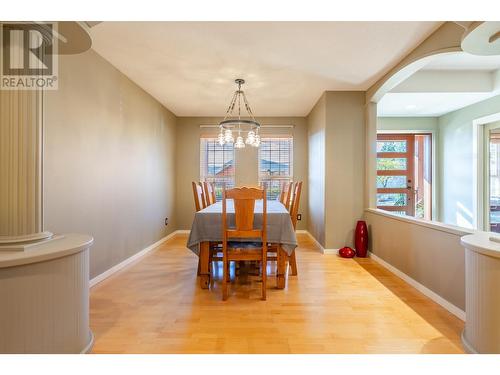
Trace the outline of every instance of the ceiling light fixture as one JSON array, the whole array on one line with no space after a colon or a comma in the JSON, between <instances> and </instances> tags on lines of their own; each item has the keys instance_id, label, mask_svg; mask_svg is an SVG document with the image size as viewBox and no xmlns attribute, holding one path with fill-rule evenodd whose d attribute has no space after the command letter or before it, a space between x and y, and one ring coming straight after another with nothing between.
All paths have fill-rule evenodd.
<instances>
[{"instance_id":1,"label":"ceiling light fixture","mask_svg":"<svg viewBox=\"0 0 500 375\"><path fill-rule=\"evenodd\" d=\"M244 148L246 144L255 147L259 147L260 143L260 137L259 133L261 125L255 119L244 92L240 87L246 82L242 79L236 79L235 82L238 86L232 98L223 120L219 124L220 132L218 136L218 141L221 146L227 143L234 143L234 148ZM247 119L241 119L241 109L242 101L247 113ZM236 143L234 139L233 132L237 132ZM237 114L233 115L234 110L237 105ZM243 142L243 135L246 131L246 138Z\"/></svg>"}]
</instances>

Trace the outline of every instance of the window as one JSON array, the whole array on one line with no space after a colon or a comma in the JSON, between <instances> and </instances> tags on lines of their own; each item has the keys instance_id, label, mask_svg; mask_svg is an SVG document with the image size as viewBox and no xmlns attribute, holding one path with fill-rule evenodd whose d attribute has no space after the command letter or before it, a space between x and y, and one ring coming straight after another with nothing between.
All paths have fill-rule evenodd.
<instances>
[{"instance_id":1,"label":"window","mask_svg":"<svg viewBox=\"0 0 500 375\"><path fill-rule=\"evenodd\" d=\"M488 201L487 213L489 210L489 214L486 220L489 224L489 229L486 225L488 231L500 233L500 180L499 175L500 163L499 165L500 157L500 132L498 128L498 124L494 123L493 129L486 128L487 131L485 132L488 137L489 147L488 151L489 153L487 170L489 175L488 193L486 196L489 202Z\"/></svg>"},{"instance_id":2,"label":"window","mask_svg":"<svg viewBox=\"0 0 500 375\"><path fill-rule=\"evenodd\" d=\"M222 146L219 144L216 138L200 138L200 179L203 181L213 182L215 184L216 200L219 201L222 199L222 191L224 186L227 188L233 188L235 183L235 174L234 151L233 144L226 144Z\"/></svg>"},{"instance_id":3,"label":"window","mask_svg":"<svg viewBox=\"0 0 500 375\"><path fill-rule=\"evenodd\" d=\"M284 183L292 181L293 175L293 137L283 137L279 138L262 138L259 150L259 184L266 187L268 199L277 199Z\"/></svg>"}]
</instances>

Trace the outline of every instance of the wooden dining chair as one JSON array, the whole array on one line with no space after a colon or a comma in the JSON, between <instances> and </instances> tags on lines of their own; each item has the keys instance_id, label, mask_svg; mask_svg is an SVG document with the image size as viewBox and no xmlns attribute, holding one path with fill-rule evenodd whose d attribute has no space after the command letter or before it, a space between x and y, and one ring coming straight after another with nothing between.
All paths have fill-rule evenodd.
<instances>
[{"instance_id":1,"label":"wooden dining chair","mask_svg":"<svg viewBox=\"0 0 500 375\"><path fill-rule=\"evenodd\" d=\"M290 217L294 230L296 230L297 218L298 211L300 203L300 199L302 186L302 182L293 182L289 184L288 194L290 197L290 203L288 211L289 211ZM288 256L288 260L291 270L291 276L297 276L298 272L296 259L295 250ZM269 261L277 261L277 254L278 248L277 244L268 244L268 252L273 254L267 257Z\"/></svg>"},{"instance_id":2,"label":"wooden dining chair","mask_svg":"<svg viewBox=\"0 0 500 375\"><path fill-rule=\"evenodd\" d=\"M206 204L203 189L201 184L193 181L192 185L195 207L196 212L197 212L205 208L206 208Z\"/></svg>"},{"instance_id":3,"label":"wooden dining chair","mask_svg":"<svg viewBox=\"0 0 500 375\"><path fill-rule=\"evenodd\" d=\"M292 201L290 207L290 212L292 223L294 230L296 230L298 210L299 210L300 201L302 185L302 181L295 183L293 187L292 197ZM296 258L295 253L295 249L289 257L289 262L292 276L296 276L298 274Z\"/></svg>"},{"instance_id":4,"label":"wooden dining chair","mask_svg":"<svg viewBox=\"0 0 500 375\"><path fill-rule=\"evenodd\" d=\"M229 261L260 261L262 273L262 300L266 300L267 274L267 212L266 189L242 187L223 191L222 209L223 251L223 270L224 274L222 282L222 294L223 300L227 300L228 296L228 281ZM254 229L254 214L255 202L261 198L263 202L263 212L262 227ZM234 203L234 227L229 228L227 217L227 199L232 199ZM251 241L260 240L259 242L240 242L230 241L235 239Z\"/></svg>"},{"instance_id":5,"label":"wooden dining chair","mask_svg":"<svg viewBox=\"0 0 500 375\"><path fill-rule=\"evenodd\" d=\"M205 181L204 183L203 181L204 193L206 201L206 205L208 206L212 204L216 203L215 186L213 183Z\"/></svg>"},{"instance_id":6,"label":"wooden dining chair","mask_svg":"<svg viewBox=\"0 0 500 375\"><path fill-rule=\"evenodd\" d=\"M192 184L193 195L194 197L195 211L197 212L205 208L206 208L206 203L205 201L203 189L201 183L198 183L193 181ZM200 260L199 258L198 263L197 275L200 275L201 269L201 265Z\"/></svg>"},{"instance_id":7,"label":"wooden dining chair","mask_svg":"<svg viewBox=\"0 0 500 375\"><path fill-rule=\"evenodd\" d=\"M279 200L283 205L285 201L285 195L288 189L289 182L285 182L281 187L281 190L279 196Z\"/></svg>"},{"instance_id":8,"label":"wooden dining chair","mask_svg":"<svg viewBox=\"0 0 500 375\"><path fill-rule=\"evenodd\" d=\"M290 207L291 195L292 188L293 182L285 182L280 193L280 202L289 210Z\"/></svg>"}]
</instances>

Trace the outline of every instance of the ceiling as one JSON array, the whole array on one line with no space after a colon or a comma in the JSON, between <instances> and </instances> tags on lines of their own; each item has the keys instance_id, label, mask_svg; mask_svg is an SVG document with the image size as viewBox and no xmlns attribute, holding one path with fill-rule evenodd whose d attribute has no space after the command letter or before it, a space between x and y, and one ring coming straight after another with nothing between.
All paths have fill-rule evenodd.
<instances>
[{"instance_id":1,"label":"ceiling","mask_svg":"<svg viewBox=\"0 0 500 375\"><path fill-rule=\"evenodd\" d=\"M379 103L377 110L380 117L438 117L448 113L489 98L495 95L488 93L466 92L452 92L448 93L387 93Z\"/></svg>"},{"instance_id":2,"label":"ceiling","mask_svg":"<svg viewBox=\"0 0 500 375\"><path fill-rule=\"evenodd\" d=\"M500 94L500 56L477 56L462 52L454 52L438 56L432 61L419 71L385 95L378 103L377 109L379 117L421 117L428 116L437 117Z\"/></svg>"},{"instance_id":3,"label":"ceiling","mask_svg":"<svg viewBox=\"0 0 500 375\"><path fill-rule=\"evenodd\" d=\"M325 90L366 90L403 57L437 28L442 22L102 22L92 27L93 49L168 108L177 116L223 116L235 88L234 79L242 77L247 81L244 88L255 116L306 116Z\"/></svg>"},{"instance_id":4,"label":"ceiling","mask_svg":"<svg viewBox=\"0 0 500 375\"><path fill-rule=\"evenodd\" d=\"M494 56L485 56L473 55L463 52L452 53L444 54L432 61L423 68L426 70L485 70L490 71L500 69L500 55Z\"/></svg>"}]
</instances>

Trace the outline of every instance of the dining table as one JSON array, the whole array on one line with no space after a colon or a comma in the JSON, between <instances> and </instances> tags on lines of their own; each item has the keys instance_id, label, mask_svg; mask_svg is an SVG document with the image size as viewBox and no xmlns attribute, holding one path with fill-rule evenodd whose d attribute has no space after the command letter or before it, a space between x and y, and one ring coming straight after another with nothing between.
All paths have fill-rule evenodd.
<instances>
[{"instance_id":1,"label":"dining table","mask_svg":"<svg viewBox=\"0 0 500 375\"><path fill-rule=\"evenodd\" d=\"M187 244L187 247L200 258L200 287L203 289L208 289L210 284L210 243L217 242L222 242L223 233L222 228L222 202L219 201L195 213ZM290 215L285 206L279 200L267 200L267 242L277 245L277 288L281 289L285 288L286 280L286 271L288 263L288 256L291 255L297 246L297 239ZM262 228L263 212L263 200L256 200L254 208L254 228ZM234 202L228 198L227 203L227 222L229 227L234 226ZM253 239L247 239L248 242Z\"/></svg>"}]
</instances>

